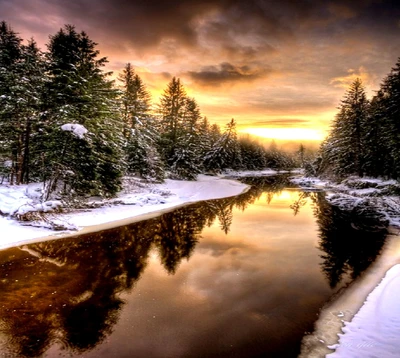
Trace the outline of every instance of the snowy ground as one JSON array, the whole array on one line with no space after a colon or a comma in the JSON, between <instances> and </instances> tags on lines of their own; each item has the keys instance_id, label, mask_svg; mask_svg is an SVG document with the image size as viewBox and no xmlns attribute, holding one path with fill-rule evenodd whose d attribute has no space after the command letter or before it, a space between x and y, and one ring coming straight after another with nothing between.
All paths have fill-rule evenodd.
<instances>
[{"instance_id":1,"label":"snowy ground","mask_svg":"<svg viewBox=\"0 0 400 358\"><path fill-rule=\"evenodd\" d=\"M400 357L400 306L399 301L400 287L400 256L397 250L395 264L387 271L386 275L367 297L363 305L350 321L343 320L342 332L339 336L338 344L329 345L328 348L336 351L325 356L329 358L385 358ZM352 210L370 205L387 220L394 228L393 233L399 236L400 220L400 184L392 180L388 181L371 178L350 178L339 184L312 178L301 177L290 180L304 188L310 188L326 190L331 193L326 197L330 203L347 210ZM340 312L338 317L346 318L344 313ZM308 357L319 357L318 353L314 355Z\"/></svg>"},{"instance_id":2,"label":"snowy ground","mask_svg":"<svg viewBox=\"0 0 400 358\"><path fill-rule=\"evenodd\" d=\"M229 170L224 173L225 176L230 177L240 178L245 177L252 177L265 176L281 174L302 174L303 170L301 169L297 169L289 171L285 170L281 170L265 169L266 170L254 171L239 171Z\"/></svg>"},{"instance_id":3,"label":"snowy ground","mask_svg":"<svg viewBox=\"0 0 400 358\"><path fill-rule=\"evenodd\" d=\"M378 286L370 294L362 307L350 322L345 322L338 344L329 348L337 350L333 353L326 356L329 358L394 358L400 356L400 309L399 305L400 283L400 265L398 264L391 268Z\"/></svg>"},{"instance_id":4,"label":"snowy ground","mask_svg":"<svg viewBox=\"0 0 400 358\"><path fill-rule=\"evenodd\" d=\"M213 176L199 175L198 181L188 181L166 180L164 184L140 185L136 182L131 183L127 182L124 190L113 200L92 200L85 203L89 207L94 207L94 209L87 208L66 213L57 213L62 207L62 203L56 200L40 203L41 184L33 184L16 186L0 185L0 214L0 226L1 230L0 249L41 240L59 235L63 237L69 230L83 230L88 231L97 226L112 222L116 225L123 220L135 217L137 221L141 215L152 213L158 213L162 211L197 201L215 199L237 195L247 190L247 185L235 181ZM46 213L33 221L20 221L16 220L27 214L35 215L39 213ZM61 231L57 231L53 228L65 229Z\"/></svg>"},{"instance_id":5,"label":"snowy ground","mask_svg":"<svg viewBox=\"0 0 400 358\"><path fill-rule=\"evenodd\" d=\"M321 180L317 178L307 177L297 177L291 179L291 182L298 185L303 188L310 189L324 190L328 192L327 199L331 204L346 210L352 210L357 209L361 210L369 206L373 208L394 227L400 228L400 183L393 180L385 180L373 178L364 178L352 177L340 183L335 183L325 180Z\"/></svg>"}]
</instances>

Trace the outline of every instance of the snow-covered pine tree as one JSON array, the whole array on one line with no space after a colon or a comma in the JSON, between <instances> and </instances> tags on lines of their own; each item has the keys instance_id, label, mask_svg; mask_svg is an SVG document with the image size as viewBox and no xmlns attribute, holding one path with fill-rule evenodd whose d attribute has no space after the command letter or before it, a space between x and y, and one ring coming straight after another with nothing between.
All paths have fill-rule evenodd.
<instances>
[{"instance_id":1,"label":"snow-covered pine tree","mask_svg":"<svg viewBox=\"0 0 400 358\"><path fill-rule=\"evenodd\" d=\"M51 177L54 184L51 190L55 188L59 178L77 192L87 192L100 195L113 194L120 188L122 133L122 127L121 122L118 118L118 107L116 101L116 92L113 88L113 84L107 77L111 74L101 71L107 60L103 57L98 59L99 52L96 48L97 44L91 40L85 32L77 33L73 25L67 25L50 38L47 55L50 79L47 87L46 116L46 127L43 135L46 151L44 155L43 162L48 169L45 179ZM73 132L63 131L62 127L67 124L75 124L83 126L89 131L84 137L75 136Z\"/></svg>"},{"instance_id":2,"label":"snow-covered pine tree","mask_svg":"<svg viewBox=\"0 0 400 358\"><path fill-rule=\"evenodd\" d=\"M342 177L353 174L363 176L365 151L365 125L368 118L369 104L365 93L365 89L360 79L356 79L351 85L340 104L338 113L335 118L328 138L321 147L323 160L326 164L325 167L333 172L336 176Z\"/></svg>"},{"instance_id":3,"label":"snow-covered pine tree","mask_svg":"<svg viewBox=\"0 0 400 358\"><path fill-rule=\"evenodd\" d=\"M160 101L159 111L161 116L159 127L161 136L159 145L161 153L168 167L172 167L174 160L175 152L182 129L182 121L185 109L187 98L186 92L179 78L173 77L165 89Z\"/></svg>"},{"instance_id":4,"label":"snow-covered pine tree","mask_svg":"<svg viewBox=\"0 0 400 358\"><path fill-rule=\"evenodd\" d=\"M191 98L186 98L185 105L182 118L180 122L180 129L172 160L171 171L177 178L184 179L194 180L201 171L201 154L199 121L201 117L200 110L195 100Z\"/></svg>"},{"instance_id":5,"label":"snow-covered pine tree","mask_svg":"<svg viewBox=\"0 0 400 358\"><path fill-rule=\"evenodd\" d=\"M214 143L210 151L206 155L204 159L204 165L207 170L212 172L214 171L218 172L225 169L229 168L234 169L239 169L241 166L241 156L240 149L237 138L236 123L234 119L230 119L232 120L226 125L225 130L218 140Z\"/></svg>"},{"instance_id":6,"label":"snow-covered pine tree","mask_svg":"<svg viewBox=\"0 0 400 358\"><path fill-rule=\"evenodd\" d=\"M207 117L203 117L200 121L199 126L199 153L201 165L202 170L204 170L204 166L203 164L205 155L209 152L212 146L211 129L211 127L209 121Z\"/></svg>"},{"instance_id":7,"label":"snow-covered pine tree","mask_svg":"<svg viewBox=\"0 0 400 358\"><path fill-rule=\"evenodd\" d=\"M122 84L122 88L120 100L122 109L121 111L124 124L124 132L126 141L125 148L126 164L128 173L134 173L150 181L162 181L164 178L164 164L161 159L156 146L159 139L159 134L154 126L155 122L150 114L151 105L150 96L143 81L134 71L133 67L128 63L118 78Z\"/></svg>"},{"instance_id":8,"label":"snow-covered pine tree","mask_svg":"<svg viewBox=\"0 0 400 358\"><path fill-rule=\"evenodd\" d=\"M10 163L11 178L10 176L11 183L18 182L18 166L21 162L22 141L19 130L21 117L19 112L19 98L18 94L21 77L20 78L19 64L22 59L22 49L21 45L22 39L11 29L5 21L0 23L0 134L1 138L0 143L0 149L1 161Z\"/></svg>"},{"instance_id":9,"label":"snow-covered pine tree","mask_svg":"<svg viewBox=\"0 0 400 358\"><path fill-rule=\"evenodd\" d=\"M0 25L0 130L2 137L0 144L2 159L11 163L11 182L17 184L30 182L31 163L35 158L35 154L32 150L32 139L37 132L41 108L41 103L43 84L45 80L45 64L42 54L33 40L29 41L27 45L23 45L22 41L4 21Z\"/></svg>"},{"instance_id":10,"label":"snow-covered pine tree","mask_svg":"<svg viewBox=\"0 0 400 358\"><path fill-rule=\"evenodd\" d=\"M22 134L23 138L23 142L20 165L18 178L20 182L27 183L31 180L37 181L41 178L37 170L40 166L40 153L36 149L37 137L42 125L41 123L43 104L43 90L47 80L46 71L46 65L44 55L37 46L36 42L32 38L27 45L22 45L22 60L20 65L22 74L20 99L24 101L24 105L25 110L22 114L23 129Z\"/></svg>"},{"instance_id":11,"label":"snow-covered pine tree","mask_svg":"<svg viewBox=\"0 0 400 358\"><path fill-rule=\"evenodd\" d=\"M385 106L384 95L382 91L378 91L371 101L368 120L365 123L364 129L365 135L364 158L363 163L365 175L375 177L382 176L391 177L393 168L393 157L392 157L388 140L385 137L385 132L389 129L385 123Z\"/></svg>"},{"instance_id":12,"label":"snow-covered pine tree","mask_svg":"<svg viewBox=\"0 0 400 358\"><path fill-rule=\"evenodd\" d=\"M400 57L395 66L390 73L384 80L381 86L382 95L381 96L382 108L380 124L382 137L381 138L380 143L386 143L389 154L385 168L387 169L391 167L389 174L389 176L396 179L400 179Z\"/></svg>"}]
</instances>

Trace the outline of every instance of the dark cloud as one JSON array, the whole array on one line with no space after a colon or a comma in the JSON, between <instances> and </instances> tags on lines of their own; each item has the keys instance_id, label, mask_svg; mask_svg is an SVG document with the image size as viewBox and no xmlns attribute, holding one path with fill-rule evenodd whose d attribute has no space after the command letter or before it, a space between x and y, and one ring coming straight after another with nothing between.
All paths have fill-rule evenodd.
<instances>
[{"instance_id":1,"label":"dark cloud","mask_svg":"<svg viewBox=\"0 0 400 358\"><path fill-rule=\"evenodd\" d=\"M262 69L255 69L245 65L243 66L236 66L230 63L225 62L217 66L209 66L205 67L200 71L189 71L188 74L190 78L201 85L214 85L212 86L219 85L226 83L242 82L247 81L252 81L260 78L265 77L270 70Z\"/></svg>"},{"instance_id":2,"label":"dark cloud","mask_svg":"<svg viewBox=\"0 0 400 358\"><path fill-rule=\"evenodd\" d=\"M143 77L151 88L155 88L173 75L181 75L191 80L195 90L207 97L214 86L218 99L200 105L214 112L204 114L225 113L227 107L238 113L252 112L261 114L268 113L274 116L278 113L295 117L308 113L316 116L327 111L334 111L345 89L333 87L338 79L345 84L350 69L364 69L373 90L378 89L380 80L390 71L400 53L400 2L392 0L334 0L329 1L311 0L170 0L0 0L0 20L5 20L26 39L32 36L42 45L65 24L74 24L78 31L83 30L95 41L99 43L100 52L110 60L109 67L117 71L127 62L143 69ZM241 91L239 86L227 86L223 94L218 85L239 84L249 84ZM231 103L235 103L235 108L229 107Z\"/></svg>"},{"instance_id":3,"label":"dark cloud","mask_svg":"<svg viewBox=\"0 0 400 358\"><path fill-rule=\"evenodd\" d=\"M44 20L40 22L36 20L50 14L64 23L58 23L58 27L68 22L97 33L101 33L102 40L115 40L116 35L120 42L129 42L133 46L139 46L145 48L157 45L165 39L172 39L182 45L191 46L197 45L201 34L207 39L219 42L228 48L250 48L237 41L238 36L253 37L255 47L249 47L255 49L259 46L269 48L274 48L283 41L291 41L301 29L320 31L339 31L347 27L358 26L361 21L368 24L372 21L378 21L381 27L391 26L398 21L399 5L390 1L345 1L325 2L305 0L282 0L278 2L270 0L250 0L246 1L230 0L177 0L173 1L155 0L73 0L69 1L51 0L1 0L0 8L2 16L16 22L15 27L21 20L36 23L36 29L47 29L50 24Z\"/></svg>"}]
</instances>

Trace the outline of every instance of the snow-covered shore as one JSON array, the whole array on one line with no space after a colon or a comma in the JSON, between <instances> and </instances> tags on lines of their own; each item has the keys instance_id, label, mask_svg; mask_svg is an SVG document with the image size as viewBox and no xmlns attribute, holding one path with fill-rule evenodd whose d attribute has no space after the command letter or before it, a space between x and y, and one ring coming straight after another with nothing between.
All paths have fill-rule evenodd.
<instances>
[{"instance_id":1,"label":"snow-covered shore","mask_svg":"<svg viewBox=\"0 0 400 358\"><path fill-rule=\"evenodd\" d=\"M88 204L98 208L75 210L68 213L62 213L52 212L51 209L58 208L63 204L57 201L51 201L41 204L39 200L40 192L40 185L36 184L15 186L5 185L0 185L0 211L4 216L0 216L0 226L1 230L0 249L33 242L40 241L56 237L62 237L74 230L81 230L87 232L91 230L99 230L101 225L111 223L115 226L128 220L135 221L143 219L144 215L152 213L153 217L164 211L187 204L199 201L223 198L238 195L246 191L248 186L237 181L214 176L199 175L197 181L189 181L167 180L161 184L146 185L141 187L134 185L126 185L124 190L113 200L93 200ZM23 222L16 220L15 216L38 212L46 212L46 220ZM56 225L67 229L60 232L52 229Z\"/></svg>"},{"instance_id":2,"label":"snow-covered shore","mask_svg":"<svg viewBox=\"0 0 400 358\"><path fill-rule=\"evenodd\" d=\"M394 180L386 180L374 178L367 178L351 177L340 183L336 183L326 180L322 180L318 178L308 177L297 177L290 179L293 183L304 189L323 190L327 192L326 198L329 203L342 209L348 211L360 209L360 211L368 207L373 209L393 227L400 228L400 184Z\"/></svg>"},{"instance_id":3,"label":"snow-covered shore","mask_svg":"<svg viewBox=\"0 0 400 358\"><path fill-rule=\"evenodd\" d=\"M362 307L350 322L346 322L342 330L344 334L340 334L339 344L329 347L337 350L333 353L326 356L329 358L366 358L370 357L389 358L399 357L400 347L400 310L398 301L400 290L400 265L397 264L387 271L386 275L377 287L370 293Z\"/></svg>"}]
</instances>

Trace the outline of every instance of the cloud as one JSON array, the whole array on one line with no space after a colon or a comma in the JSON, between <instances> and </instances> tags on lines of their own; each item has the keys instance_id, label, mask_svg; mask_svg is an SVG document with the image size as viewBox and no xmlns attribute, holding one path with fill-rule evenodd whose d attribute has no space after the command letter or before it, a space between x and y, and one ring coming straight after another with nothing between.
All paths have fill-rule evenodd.
<instances>
[{"instance_id":1,"label":"cloud","mask_svg":"<svg viewBox=\"0 0 400 358\"><path fill-rule=\"evenodd\" d=\"M379 80L376 75L370 73L365 67L361 66L358 70L350 69L347 71L347 75L335 77L331 79L330 83L334 86L339 88L348 89L353 82L357 79L361 79L364 85L370 87L376 84Z\"/></svg>"},{"instance_id":2,"label":"cloud","mask_svg":"<svg viewBox=\"0 0 400 358\"><path fill-rule=\"evenodd\" d=\"M289 119L272 119L268 120L256 121L249 123L248 126L259 127L301 127L301 126L310 124L310 121L305 119L287 118Z\"/></svg>"},{"instance_id":3,"label":"cloud","mask_svg":"<svg viewBox=\"0 0 400 358\"><path fill-rule=\"evenodd\" d=\"M25 40L33 36L43 49L49 35L55 34L65 23L74 24L78 31L86 31L90 38L99 44L98 49L110 60L108 67L118 73L128 61L136 68L147 69L140 74L156 98L171 76L181 76L204 112L213 122L215 118L243 117L243 121L262 118L265 113L273 118L309 116L317 121L322 113L334 111L348 84L356 77L361 77L370 90L378 90L380 81L390 70L400 53L399 21L400 9L398 2L382 0L340 0L330 1L308 0L246 0L177 0L173 1L157 0L0 0L0 20L6 20Z\"/></svg>"},{"instance_id":4,"label":"cloud","mask_svg":"<svg viewBox=\"0 0 400 358\"><path fill-rule=\"evenodd\" d=\"M191 79L201 85L207 86L211 85L214 86L229 83L252 81L266 76L270 70L262 69L252 68L246 65L242 66L236 66L228 62L224 62L217 66L211 66L203 67L201 71L190 71L187 73Z\"/></svg>"}]
</instances>

